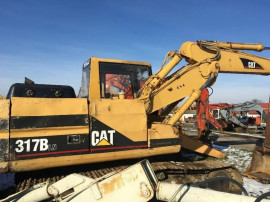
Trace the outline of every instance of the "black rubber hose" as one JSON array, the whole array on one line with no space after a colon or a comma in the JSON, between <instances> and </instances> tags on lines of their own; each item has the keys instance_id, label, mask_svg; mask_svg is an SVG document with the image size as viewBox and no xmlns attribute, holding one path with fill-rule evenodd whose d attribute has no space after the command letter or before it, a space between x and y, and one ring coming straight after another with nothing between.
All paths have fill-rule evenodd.
<instances>
[{"instance_id":1,"label":"black rubber hose","mask_svg":"<svg viewBox=\"0 0 270 202\"><path fill-rule=\"evenodd\" d=\"M200 43L198 44L201 49L207 52L211 53L216 54L215 56L211 58L212 60L217 61L221 58L220 51L218 47L216 46L210 46L206 44L202 43Z\"/></svg>"},{"instance_id":2,"label":"black rubber hose","mask_svg":"<svg viewBox=\"0 0 270 202\"><path fill-rule=\"evenodd\" d=\"M258 197L255 201L256 202L260 202L260 201L268 196L270 196L270 192L267 192L263 194Z\"/></svg>"},{"instance_id":3,"label":"black rubber hose","mask_svg":"<svg viewBox=\"0 0 270 202\"><path fill-rule=\"evenodd\" d=\"M219 180L224 180L229 181L237 185L247 197L248 195L248 194L246 190L243 186L242 184L241 184L237 181L233 179L226 177L217 177L213 178L207 179L201 182L189 183L191 186L198 186L203 185L207 183Z\"/></svg>"},{"instance_id":4,"label":"black rubber hose","mask_svg":"<svg viewBox=\"0 0 270 202\"><path fill-rule=\"evenodd\" d=\"M179 197L178 202L182 202L181 201L185 195L190 189L190 184L189 183L185 184L187 185L187 188L181 196Z\"/></svg>"},{"instance_id":5,"label":"black rubber hose","mask_svg":"<svg viewBox=\"0 0 270 202\"><path fill-rule=\"evenodd\" d=\"M186 186L188 187L178 200L178 202L180 202L183 198L185 194L189 191L190 187L191 186L195 187L206 184L210 182L211 182L219 180L226 180L231 182L235 184L240 187L243 193L247 196L248 196L248 194L245 188L237 181L233 179L226 177L217 177L213 178L207 179L201 182L190 183L186 183L182 185L182 187ZM267 196L262 197L260 200L257 201L257 200L254 202L258 202L265 197ZM270 195L270 192L267 193ZM259 196L258 200L260 198Z\"/></svg>"}]
</instances>

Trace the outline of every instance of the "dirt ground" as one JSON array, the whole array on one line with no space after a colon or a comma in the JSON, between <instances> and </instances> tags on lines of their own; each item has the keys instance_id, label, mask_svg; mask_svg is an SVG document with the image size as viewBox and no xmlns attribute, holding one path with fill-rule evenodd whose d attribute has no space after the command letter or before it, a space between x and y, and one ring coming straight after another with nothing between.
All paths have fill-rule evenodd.
<instances>
[{"instance_id":1,"label":"dirt ground","mask_svg":"<svg viewBox=\"0 0 270 202\"><path fill-rule=\"evenodd\" d=\"M211 141L215 144L221 145L234 147L240 149L242 149L248 151L253 151L257 141L259 140L255 138L247 138L232 136L228 135L212 134L210 137Z\"/></svg>"},{"instance_id":2,"label":"dirt ground","mask_svg":"<svg viewBox=\"0 0 270 202\"><path fill-rule=\"evenodd\" d=\"M235 148L242 149L248 151L253 151L257 141L259 141L259 139L258 138L246 137L241 137L233 135L223 134L212 132L210 136L209 135L211 143L224 146L230 146ZM185 133L190 136L195 137L197 136L197 130L196 128L188 127L190 128L185 128Z\"/></svg>"}]
</instances>

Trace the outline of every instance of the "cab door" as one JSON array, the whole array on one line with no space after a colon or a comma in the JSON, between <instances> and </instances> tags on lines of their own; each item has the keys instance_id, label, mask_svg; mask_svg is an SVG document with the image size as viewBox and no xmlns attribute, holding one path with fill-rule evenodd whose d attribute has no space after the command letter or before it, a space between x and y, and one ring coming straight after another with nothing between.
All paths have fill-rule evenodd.
<instances>
[{"instance_id":1,"label":"cab door","mask_svg":"<svg viewBox=\"0 0 270 202\"><path fill-rule=\"evenodd\" d=\"M89 114L91 115L90 126L90 142L91 152L111 152L125 150L145 149L148 148L148 141L147 118L145 111L144 103L136 98L141 87L150 74L150 63L106 59L98 58L91 58L91 71L89 93Z\"/></svg>"},{"instance_id":2,"label":"cab door","mask_svg":"<svg viewBox=\"0 0 270 202\"><path fill-rule=\"evenodd\" d=\"M134 99L117 99L113 100L109 99L96 99L90 101L91 126L90 140L91 144L91 152L108 152L125 150L144 149L148 147L148 138L146 116L144 106L142 102L138 100Z\"/></svg>"}]
</instances>

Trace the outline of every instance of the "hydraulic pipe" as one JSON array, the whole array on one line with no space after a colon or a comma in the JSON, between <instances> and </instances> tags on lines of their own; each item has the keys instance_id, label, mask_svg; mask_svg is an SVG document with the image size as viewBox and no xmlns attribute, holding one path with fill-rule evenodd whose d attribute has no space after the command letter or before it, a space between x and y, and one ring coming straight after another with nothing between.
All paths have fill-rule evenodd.
<instances>
[{"instance_id":1,"label":"hydraulic pipe","mask_svg":"<svg viewBox=\"0 0 270 202\"><path fill-rule=\"evenodd\" d=\"M222 48L226 48L240 50L252 50L257 51L270 50L270 48L269 47L265 47L260 43L253 44L243 43L224 42L222 42L214 41L215 42L208 41L198 41L198 44L200 44L200 43L204 45L215 46Z\"/></svg>"},{"instance_id":2,"label":"hydraulic pipe","mask_svg":"<svg viewBox=\"0 0 270 202\"><path fill-rule=\"evenodd\" d=\"M214 77L210 77L200 89L194 90L193 91L189 98L185 101L185 103L175 111L173 115L169 120L167 119L164 120L164 123L169 123L167 124L173 125L178 121L190 106L198 99L199 99L200 95L201 95L201 91L205 88L213 81Z\"/></svg>"},{"instance_id":3,"label":"hydraulic pipe","mask_svg":"<svg viewBox=\"0 0 270 202\"><path fill-rule=\"evenodd\" d=\"M180 54L174 54L173 58L156 74L154 76L153 80L151 80L149 84L148 82L147 85L143 87L142 93L140 97L142 99L144 99L146 95L148 97L151 91L159 84L161 80L165 78L174 67L181 61L182 57L181 58Z\"/></svg>"},{"instance_id":4,"label":"hydraulic pipe","mask_svg":"<svg viewBox=\"0 0 270 202\"><path fill-rule=\"evenodd\" d=\"M180 62L182 58L179 54L175 54L173 57L168 63L157 75L160 79L164 79L173 68Z\"/></svg>"},{"instance_id":5,"label":"hydraulic pipe","mask_svg":"<svg viewBox=\"0 0 270 202\"><path fill-rule=\"evenodd\" d=\"M201 91L202 90L194 90L192 94L191 95L182 106L177 109L171 118L168 122L168 124L173 125L179 120L186 111L192 104L193 103L200 97Z\"/></svg>"}]
</instances>

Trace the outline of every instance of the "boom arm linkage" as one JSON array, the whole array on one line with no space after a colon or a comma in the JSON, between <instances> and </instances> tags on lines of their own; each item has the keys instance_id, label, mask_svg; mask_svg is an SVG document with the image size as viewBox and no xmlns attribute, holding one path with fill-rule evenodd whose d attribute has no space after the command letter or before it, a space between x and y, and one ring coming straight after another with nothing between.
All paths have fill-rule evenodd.
<instances>
[{"instance_id":1,"label":"boom arm linkage","mask_svg":"<svg viewBox=\"0 0 270 202\"><path fill-rule=\"evenodd\" d=\"M181 47L178 52L174 51L167 54L166 58L171 58L171 60L155 74L149 78L141 90L141 93L139 99L144 100L146 111L149 114L155 111L178 101L188 96L189 98L178 109L170 119L168 118L163 122L173 125L175 124L192 103L198 99L203 88L213 85L217 77L219 72L224 73L236 73L249 74L270 75L270 59L238 51L239 50L250 50L259 51L270 49L259 44L248 44L225 42L226 43L203 41L198 41L197 43L191 42L185 42ZM183 57L189 64L178 70L170 76L167 76L175 66L180 62Z\"/></svg>"},{"instance_id":2,"label":"boom arm linkage","mask_svg":"<svg viewBox=\"0 0 270 202\"><path fill-rule=\"evenodd\" d=\"M231 112L238 112L249 111L253 110L258 112L262 119L262 116L263 110L261 106L253 102L247 102L237 105L224 109L220 110L220 113L221 115L227 122L230 121L235 124L240 126L244 128L247 128L247 126L240 122L237 118L232 115L231 116Z\"/></svg>"}]
</instances>

